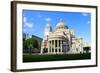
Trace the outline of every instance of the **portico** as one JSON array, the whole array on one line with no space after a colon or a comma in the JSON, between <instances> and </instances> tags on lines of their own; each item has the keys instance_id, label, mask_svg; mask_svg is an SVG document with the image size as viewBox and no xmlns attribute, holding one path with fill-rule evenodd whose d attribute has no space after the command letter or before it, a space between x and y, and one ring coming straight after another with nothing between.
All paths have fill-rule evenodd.
<instances>
[{"instance_id":1,"label":"portico","mask_svg":"<svg viewBox=\"0 0 100 73\"><path fill-rule=\"evenodd\" d=\"M48 51L48 53L57 54L58 53L62 54L62 48L63 40L50 40L49 43L48 48L49 46Z\"/></svg>"}]
</instances>

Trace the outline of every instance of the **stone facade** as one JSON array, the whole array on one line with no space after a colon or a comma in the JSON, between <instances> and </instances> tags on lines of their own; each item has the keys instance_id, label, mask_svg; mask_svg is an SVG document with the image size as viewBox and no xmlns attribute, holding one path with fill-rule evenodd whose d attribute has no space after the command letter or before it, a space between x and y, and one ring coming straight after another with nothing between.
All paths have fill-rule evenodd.
<instances>
[{"instance_id":1,"label":"stone facade","mask_svg":"<svg viewBox=\"0 0 100 73\"><path fill-rule=\"evenodd\" d=\"M82 38L77 38L74 33L75 32L67 27L69 26L66 26L64 22L62 21L64 20L60 20L56 26L56 30L53 32L51 27L50 24L47 24L45 29L44 38L42 42L41 49L41 54L66 54L79 53L83 53L83 45Z\"/></svg>"}]
</instances>

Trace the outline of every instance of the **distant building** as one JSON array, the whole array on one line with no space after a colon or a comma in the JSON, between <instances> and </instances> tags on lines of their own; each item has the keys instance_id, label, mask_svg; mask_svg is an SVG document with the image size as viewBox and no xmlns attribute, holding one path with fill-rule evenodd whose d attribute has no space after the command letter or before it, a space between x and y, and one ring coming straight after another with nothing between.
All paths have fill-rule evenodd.
<instances>
[{"instance_id":1,"label":"distant building","mask_svg":"<svg viewBox=\"0 0 100 73\"><path fill-rule=\"evenodd\" d=\"M32 35L32 39L33 37L36 41L37 39L39 49L41 49L41 43L43 39L34 35Z\"/></svg>"},{"instance_id":2,"label":"distant building","mask_svg":"<svg viewBox=\"0 0 100 73\"><path fill-rule=\"evenodd\" d=\"M23 38L26 39L30 38L30 35L26 33L23 33Z\"/></svg>"},{"instance_id":3,"label":"distant building","mask_svg":"<svg viewBox=\"0 0 100 73\"><path fill-rule=\"evenodd\" d=\"M23 38L26 39L26 35L27 34L23 33Z\"/></svg>"},{"instance_id":4,"label":"distant building","mask_svg":"<svg viewBox=\"0 0 100 73\"><path fill-rule=\"evenodd\" d=\"M41 54L45 54L43 53L48 54L66 54L79 53L83 53L83 43L82 38L77 38L74 33L75 32L67 27L69 26L66 26L64 22L62 21L64 20L60 20L56 26L56 29L53 33L52 28L50 25L51 24L47 24L45 29L44 36L41 47Z\"/></svg>"}]
</instances>

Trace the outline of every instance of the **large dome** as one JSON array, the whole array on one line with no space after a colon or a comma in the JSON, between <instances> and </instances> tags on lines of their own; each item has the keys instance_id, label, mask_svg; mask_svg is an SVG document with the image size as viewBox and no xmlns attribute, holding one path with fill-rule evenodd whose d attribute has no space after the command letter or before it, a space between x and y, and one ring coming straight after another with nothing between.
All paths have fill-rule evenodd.
<instances>
[{"instance_id":1,"label":"large dome","mask_svg":"<svg viewBox=\"0 0 100 73\"><path fill-rule=\"evenodd\" d=\"M56 26L56 30L59 29L68 29L68 25L67 27L64 22L62 21L64 20L60 20L58 24Z\"/></svg>"}]
</instances>

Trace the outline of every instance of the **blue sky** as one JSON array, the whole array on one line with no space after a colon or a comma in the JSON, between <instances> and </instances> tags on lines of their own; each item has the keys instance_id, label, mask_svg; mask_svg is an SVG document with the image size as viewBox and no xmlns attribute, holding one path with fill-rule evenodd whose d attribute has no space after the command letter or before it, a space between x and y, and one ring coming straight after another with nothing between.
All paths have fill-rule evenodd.
<instances>
[{"instance_id":1,"label":"blue sky","mask_svg":"<svg viewBox=\"0 0 100 73\"><path fill-rule=\"evenodd\" d=\"M90 13L80 12L58 12L52 11L54 12L50 11L44 11L28 10L23 10L23 32L26 33L31 34L32 36L32 34L37 36L43 38L44 34L44 29L47 23L49 23L51 26L54 32L56 26L60 19L64 19L63 20L65 23L69 28L69 29L73 29L75 31L75 35L78 37L83 38L84 41L88 43L92 42L91 41L91 15Z\"/></svg>"}]
</instances>

